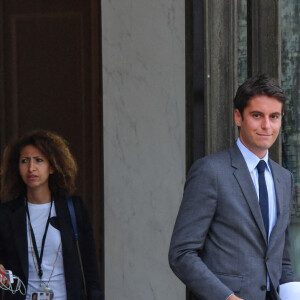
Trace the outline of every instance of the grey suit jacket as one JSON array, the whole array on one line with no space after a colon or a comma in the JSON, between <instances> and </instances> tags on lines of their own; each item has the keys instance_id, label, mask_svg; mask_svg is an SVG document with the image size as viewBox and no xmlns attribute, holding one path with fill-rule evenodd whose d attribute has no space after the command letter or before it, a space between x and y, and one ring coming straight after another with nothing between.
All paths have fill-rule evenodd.
<instances>
[{"instance_id":1,"label":"grey suit jacket","mask_svg":"<svg viewBox=\"0 0 300 300\"><path fill-rule=\"evenodd\" d=\"M196 161L190 169L185 187L183 198L174 229L169 252L169 263L174 272L200 300L225 300L232 293L246 300L265 300L267 281L267 271L270 277L273 299L279 299L278 292L279 284L297 280L291 268L288 230L290 207L293 197L293 181L291 173L270 159L270 163L276 191L277 205L277 221L271 233L268 246L257 196L253 182L245 161L236 144L234 147Z\"/></svg>"}]
</instances>

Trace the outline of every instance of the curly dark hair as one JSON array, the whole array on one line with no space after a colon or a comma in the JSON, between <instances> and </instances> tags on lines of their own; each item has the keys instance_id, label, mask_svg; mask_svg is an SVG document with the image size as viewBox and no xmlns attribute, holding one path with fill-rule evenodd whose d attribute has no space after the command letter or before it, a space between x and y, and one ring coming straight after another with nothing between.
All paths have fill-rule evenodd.
<instances>
[{"instance_id":1,"label":"curly dark hair","mask_svg":"<svg viewBox=\"0 0 300 300\"><path fill-rule=\"evenodd\" d=\"M1 170L1 195L3 200L10 200L20 196L26 193L26 186L21 177L19 171L19 164L20 154L23 148L28 145L31 145L35 147L45 155L54 172L49 177L49 187L52 195L66 197L71 195L75 190L75 179L77 172L77 165L69 149L68 144L65 139L53 132L46 130L34 130L10 142L4 151Z\"/></svg>"}]
</instances>

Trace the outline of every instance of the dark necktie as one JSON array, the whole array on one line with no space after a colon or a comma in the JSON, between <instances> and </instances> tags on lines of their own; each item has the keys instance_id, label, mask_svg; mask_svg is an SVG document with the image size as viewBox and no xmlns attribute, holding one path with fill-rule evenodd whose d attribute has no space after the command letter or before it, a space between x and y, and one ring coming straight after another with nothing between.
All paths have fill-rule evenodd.
<instances>
[{"instance_id":1,"label":"dark necktie","mask_svg":"<svg viewBox=\"0 0 300 300\"><path fill-rule=\"evenodd\" d=\"M266 232L266 235L268 239L269 227L269 214L268 197L268 193L265 179L264 172L266 167L266 163L264 160L260 160L260 161L257 166L258 172L259 193L259 203L263 220Z\"/></svg>"}]
</instances>

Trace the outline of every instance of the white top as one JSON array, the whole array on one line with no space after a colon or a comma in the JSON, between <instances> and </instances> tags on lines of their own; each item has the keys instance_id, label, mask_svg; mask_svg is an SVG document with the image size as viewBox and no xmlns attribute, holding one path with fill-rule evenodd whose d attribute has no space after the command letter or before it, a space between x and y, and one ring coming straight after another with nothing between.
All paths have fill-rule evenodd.
<instances>
[{"instance_id":1,"label":"white top","mask_svg":"<svg viewBox=\"0 0 300 300\"><path fill-rule=\"evenodd\" d=\"M43 277L42 278L42 287L37 271L38 265L36 260L29 233L29 229L28 218L27 219L27 229L28 251L28 261L29 265L28 282L26 300L31 300L31 293L44 289L49 280L50 275L52 271L61 239L60 231L53 227L50 222L45 242L44 252L42 262ZM28 207L31 223L34 232L39 255L41 250L42 240L44 234L47 221L51 204L52 203L38 204L33 204L28 202ZM54 291L54 300L66 300L67 298L63 260L62 247L61 245L55 268L52 275L49 286ZM53 202L51 213L51 217L56 216L55 206ZM32 260L34 256L35 262Z\"/></svg>"}]
</instances>

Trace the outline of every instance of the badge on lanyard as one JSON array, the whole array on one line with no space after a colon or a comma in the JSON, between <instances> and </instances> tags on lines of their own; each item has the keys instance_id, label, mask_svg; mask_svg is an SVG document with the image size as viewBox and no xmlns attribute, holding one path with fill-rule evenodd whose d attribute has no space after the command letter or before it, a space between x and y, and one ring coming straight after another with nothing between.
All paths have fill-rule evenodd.
<instances>
[{"instance_id":1,"label":"badge on lanyard","mask_svg":"<svg viewBox=\"0 0 300 300\"><path fill-rule=\"evenodd\" d=\"M36 291L38 292L33 292L31 296L31 300L52 300L54 298L54 294L52 290L48 288L44 289L46 290Z\"/></svg>"}]
</instances>

